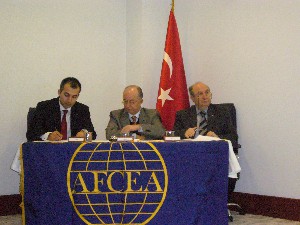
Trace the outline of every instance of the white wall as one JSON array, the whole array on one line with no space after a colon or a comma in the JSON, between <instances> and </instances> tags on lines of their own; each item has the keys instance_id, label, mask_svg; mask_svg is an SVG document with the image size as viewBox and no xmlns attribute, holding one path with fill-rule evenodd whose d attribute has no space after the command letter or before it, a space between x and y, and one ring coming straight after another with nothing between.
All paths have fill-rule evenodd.
<instances>
[{"instance_id":1,"label":"white wall","mask_svg":"<svg viewBox=\"0 0 300 225\"><path fill-rule=\"evenodd\" d=\"M1 115L0 120L1 127L0 146L0 195L18 193L19 183L19 176L8 168L20 143L26 141L26 118L29 107L35 106L39 101L57 97L57 92L61 80L68 76L75 76L82 82L82 92L78 100L90 106L92 118L99 139L104 139L104 132L108 119L109 111L113 108L120 107L121 97L117 90L123 89L125 84L126 66L126 1L118 1L78 0L66 1L56 0L46 1L24 0L20 1L2 0L0 4L0 38L1 42L0 49L0 68L1 80L0 101L2 106L0 110Z\"/></svg>"},{"instance_id":2,"label":"white wall","mask_svg":"<svg viewBox=\"0 0 300 225\"><path fill-rule=\"evenodd\" d=\"M299 75L300 71L300 1L283 0L263 1L256 0L246 1L216 0L217 1L175 0L175 14L180 36L188 86L197 81L203 81L211 86L214 103L229 102L235 103L237 109L238 131L242 148L240 152L242 170L241 179L237 185L236 191L273 196L295 198L300 199L300 145L298 140L300 121L299 87L300 83ZM134 35L126 35L130 39L138 42L134 45L127 45L127 75L131 77L134 73L140 75L139 82L143 86L146 97L145 105L155 108L163 52L169 12L170 1L151 0L153 1L140 1L139 10L143 12L136 17ZM126 1L134 5L137 1ZM132 18L136 16L131 13Z\"/></svg>"},{"instance_id":3,"label":"white wall","mask_svg":"<svg viewBox=\"0 0 300 225\"><path fill-rule=\"evenodd\" d=\"M63 77L75 74L82 82L84 88L79 100L90 106L94 123L100 139L104 139L104 131L110 110L121 107L120 101L124 85L135 83L141 85L145 93L144 106L151 108L155 107L167 26L171 0L83 1L12 1L6 0L0 2L0 40L5 43L0 45L1 100L2 105L0 122L2 130L0 138L0 195L18 193L18 176L8 169L18 144L25 140L27 109L41 100L56 96L59 83ZM210 85L215 103L224 102L232 102L236 104L238 121L238 131L242 148L240 152L242 175L236 190L242 192L300 199L300 158L297 128L300 126L299 86L300 58L300 14L300 2L295 0L245 1L217 0L213 1L183 0L175 0L175 14L179 30L188 85L200 80Z\"/></svg>"}]
</instances>

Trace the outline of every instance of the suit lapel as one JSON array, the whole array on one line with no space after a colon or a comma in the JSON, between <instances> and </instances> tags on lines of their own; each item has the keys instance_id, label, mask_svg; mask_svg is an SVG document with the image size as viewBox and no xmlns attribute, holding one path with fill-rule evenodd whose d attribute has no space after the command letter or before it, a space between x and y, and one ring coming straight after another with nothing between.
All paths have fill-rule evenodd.
<instances>
[{"instance_id":1,"label":"suit lapel","mask_svg":"<svg viewBox=\"0 0 300 225\"><path fill-rule=\"evenodd\" d=\"M77 102L72 106L71 110L70 125L70 127L72 136L75 136L76 134L76 130L78 133L78 129L81 129L77 127L81 126L80 125L79 121L80 121L78 113L78 104Z\"/></svg>"},{"instance_id":2,"label":"suit lapel","mask_svg":"<svg viewBox=\"0 0 300 225\"><path fill-rule=\"evenodd\" d=\"M212 122L214 120L215 114L215 109L213 105L211 103L210 105L207 112L208 116L208 122Z\"/></svg>"},{"instance_id":3,"label":"suit lapel","mask_svg":"<svg viewBox=\"0 0 300 225\"><path fill-rule=\"evenodd\" d=\"M71 111L71 118L70 118L72 122L77 120L78 115L77 110L77 104L76 103L72 106Z\"/></svg>"},{"instance_id":4,"label":"suit lapel","mask_svg":"<svg viewBox=\"0 0 300 225\"><path fill-rule=\"evenodd\" d=\"M127 125L130 125L129 114L123 109L121 112L120 119L121 127L123 127Z\"/></svg>"},{"instance_id":5,"label":"suit lapel","mask_svg":"<svg viewBox=\"0 0 300 225\"><path fill-rule=\"evenodd\" d=\"M54 108L53 111L53 116L55 127L55 129L60 131L61 129L61 115L60 111L59 98L57 98L54 105L53 104ZM53 122L52 123L53 125Z\"/></svg>"},{"instance_id":6,"label":"suit lapel","mask_svg":"<svg viewBox=\"0 0 300 225\"><path fill-rule=\"evenodd\" d=\"M140 111L139 119L139 123L142 124L147 123L145 122L146 120L146 114L144 109L143 107Z\"/></svg>"},{"instance_id":7,"label":"suit lapel","mask_svg":"<svg viewBox=\"0 0 300 225\"><path fill-rule=\"evenodd\" d=\"M208 109L208 129L210 130L214 130L214 128L216 124L217 121L215 121L219 118L216 117L216 109L214 105L212 104L211 103Z\"/></svg>"},{"instance_id":8,"label":"suit lapel","mask_svg":"<svg viewBox=\"0 0 300 225\"><path fill-rule=\"evenodd\" d=\"M194 104L188 111L188 118L190 118L190 120L188 120L189 126L187 127L196 127L197 125L197 119L196 108Z\"/></svg>"}]
</instances>

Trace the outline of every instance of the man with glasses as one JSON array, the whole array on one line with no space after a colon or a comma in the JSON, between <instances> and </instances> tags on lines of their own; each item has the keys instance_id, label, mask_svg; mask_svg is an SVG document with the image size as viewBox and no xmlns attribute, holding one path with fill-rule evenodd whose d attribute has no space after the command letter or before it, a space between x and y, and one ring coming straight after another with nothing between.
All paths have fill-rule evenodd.
<instances>
[{"instance_id":1,"label":"man with glasses","mask_svg":"<svg viewBox=\"0 0 300 225\"><path fill-rule=\"evenodd\" d=\"M218 137L222 139L226 139L231 141L233 146L237 146L237 142L238 138L236 129L233 124L230 116L229 112L217 105L211 103L212 95L209 87L205 84L201 82L198 82L189 87L189 92L191 100L196 104L187 109L183 110L177 112L174 126L175 134L185 139L195 138L199 135L209 136L214 137ZM229 177L228 184L228 199L230 203L232 193L234 190L237 178L233 178Z\"/></svg>"},{"instance_id":2,"label":"man with glasses","mask_svg":"<svg viewBox=\"0 0 300 225\"><path fill-rule=\"evenodd\" d=\"M125 134L129 134L130 136L134 136L134 138L151 140L158 139L162 139L165 132L165 130L161 122L160 114L154 109L149 109L141 107L143 100L143 94L142 90L139 86L135 85L130 85L125 88L123 92L123 102L124 108L116 110L110 112L110 119L107 126L106 131L106 138L109 139L113 136L120 137Z\"/></svg>"},{"instance_id":3,"label":"man with glasses","mask_svg":"<svg viewBox=\"0 0 300 225\"><path fill-rule=\"evenodd\" d=\"M177 112L174 126L175 134L185 139L194 138L200 135L215 137L218 137L222 139L227 139L231 141L234 146L237 142L237 132L232 122L228 111L225 111L216 105L211 104L212 94L209 87L205 84L201 82L198 82L189 87L189 92L191 100L196 104L187 109L183 110Z\"/></svg>"}]
</instances>

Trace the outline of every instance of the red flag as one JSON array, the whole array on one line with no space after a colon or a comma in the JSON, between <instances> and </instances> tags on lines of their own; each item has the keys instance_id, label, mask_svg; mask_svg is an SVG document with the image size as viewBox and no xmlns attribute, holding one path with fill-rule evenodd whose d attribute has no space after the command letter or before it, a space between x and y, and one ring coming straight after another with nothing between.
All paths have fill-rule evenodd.
<instances>
[{"instance_id":1,"label":"red flag","mask_svg":"<svg viewBox=\"0 0 300 225\"><path fill-rule=\"evenodd\" d=\"M167 130L172 130L175 122L176 111L188 108L189 106L189 100L186 81L182 55L179 35L176 20L172 9L170 12L167 32L164 52L164 58L162 63L162 67L157 101L156 108L160 113L162 120L163 124Z\"/></svg>"}]
</instances>

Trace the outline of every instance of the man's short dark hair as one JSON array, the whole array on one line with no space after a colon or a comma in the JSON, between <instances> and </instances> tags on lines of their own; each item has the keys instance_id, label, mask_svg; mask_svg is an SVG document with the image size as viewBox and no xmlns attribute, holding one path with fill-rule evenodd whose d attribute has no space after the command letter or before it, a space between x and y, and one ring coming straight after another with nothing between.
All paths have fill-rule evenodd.
<instances>
[{"instance_id":1,"label":"man's short dark hair","mask_svg":"<svg viewBox=\"0 0 300 225\"><path fill-rule=\"evenodd\" d=\"M61 92L64 88L65 84L69 83L71 87L71 88L75 89L79 87L79 88L81 92L81 84L78 79L77 79L73 77L68 77L64 79L61 82L60 86L60 90Z\"/></svg>"}]
</instances>

